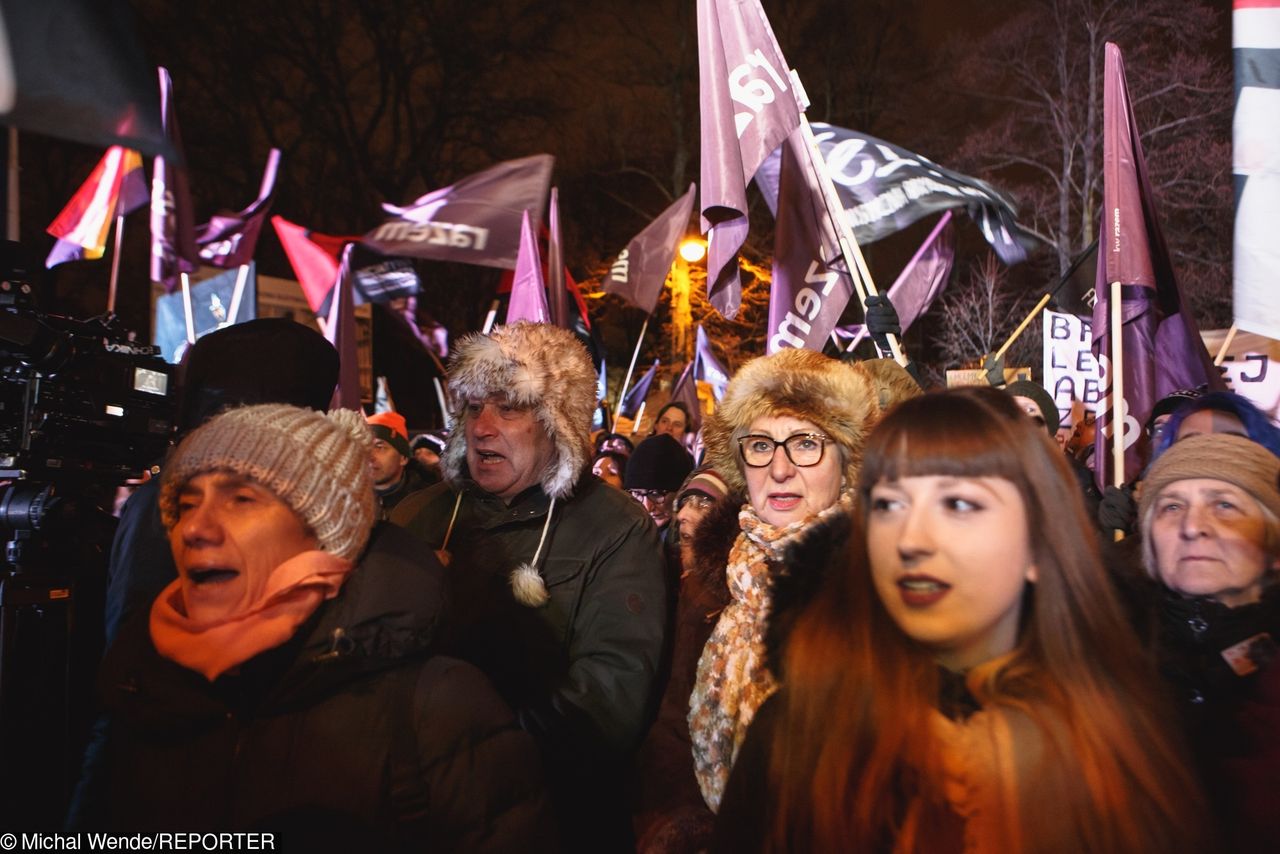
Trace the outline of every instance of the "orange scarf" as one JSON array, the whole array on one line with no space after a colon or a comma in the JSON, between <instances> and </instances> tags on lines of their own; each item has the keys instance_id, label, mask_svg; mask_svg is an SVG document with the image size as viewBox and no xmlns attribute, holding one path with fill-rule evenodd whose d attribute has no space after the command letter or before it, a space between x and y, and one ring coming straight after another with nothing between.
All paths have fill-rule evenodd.
<instances>
[{"instance_id":1,"label":"orange scarf","mask_svg":"<svg viewBox=\"0 0 1280 854\"><path fill-rule=\"evenodd\" d=\"M336 596L354 566L353 562L319 550L309 550L289 559L272 570L257 597L237 613L213 621L196 621L187 616L179 578L165 588L153 604L150 615L150 634L156 649L162 656L203 675L211 681L257 655L285 643L323 602Z\"/></svg>"}]
</instances>

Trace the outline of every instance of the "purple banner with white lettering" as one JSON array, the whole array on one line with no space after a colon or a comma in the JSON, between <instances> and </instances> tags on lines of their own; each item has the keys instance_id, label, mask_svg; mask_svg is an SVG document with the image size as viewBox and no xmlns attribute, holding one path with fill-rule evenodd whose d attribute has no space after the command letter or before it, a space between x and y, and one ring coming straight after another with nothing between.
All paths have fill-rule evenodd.
<instances>
[{"instance_id":1,"label":"purple banner with white lettering","mask_svg":"<svg viewBox=\"0 0 1280 854\"><path fill-rule=\"evenodd\" d=\"M664 284L673 262L681 240L686 231L695 200L696 185L691 183L688 192L673 203L631 240L614 261L603 283L603 291L615 294L649 314L656 308Z\"/></svg>"},{"instance_id":2,"label":"purple banner with white lettering","mask_svg":"<svg viewBox=\"0 0 1280 854\"><path fill-rule=\"evenodd\" d=\"M272 148L261 180L259 194L254 202L239 212L222 211L212 217L210 221L199 227L196 239L201 260L214 267L225 268L237 267L252 260L262 226L271 207L280 158L280 150Z\"/></svg>"},{"instance_id":3,"label":"purple banner with white lettering","mask_svg":"<svg viewBox=\"0 0 1280 854\"><path fill-rule=\"evenodd\" d=\"M1024 260L1037 241L1016 223L1016 210L1010 201L986 182L946 169L927 158L871 136L815 121L811 126L857 242L864 245L893 234L929 214L963 206L1002 261L1009 265ZM780 155L774 154L762 164L755 180L770 207L776 209L779 192Z\"/></svg>"},{"instance_id":4,"label":"purple banner with white lettering","mask_svg":"<svg viewBox=\"0 0 1280 854\"><path fill-rule=\"evenodd\" d=\"M779 195L776 206L775 248L765 352L772 353L785 347L804 348L821 352L832 330L836 326L854 291L851 277L825 262L839 256L838 242L823 202L818 180L811 167L802 133L798 130L789 137L780 154Z\"/></svg>"},{"instance_id":5,"label":"purple banner with white lettering","mask_svg":"<svg viewBox=\"0 0 1280 854\"><path fill-rule=\"evenodd\" d=\"M800 116L787 65L758 0L699 0L697 9L700 82L702 229L708 236L708 300L724 317L734 318L741 304L741 286L737 256L749 229L746 188L762 162L799 126Z\"/></svg>"},{"instance_id":6,"label":"purple banner with white lettering","mask_svg":"<svg viewBox=\"0 0 1280 854\"><path fill-rule=\"evenodd\" d=\"M428 193L404 208L384 203L382 208L393 217L364 236L362 244L385 254L423 258L510 269L514 269L519 251L522 215L529 210L535 232L546 202L554 158L547 153L515 160L502 162L447 187Z\"/></svg>"}]
</instances>

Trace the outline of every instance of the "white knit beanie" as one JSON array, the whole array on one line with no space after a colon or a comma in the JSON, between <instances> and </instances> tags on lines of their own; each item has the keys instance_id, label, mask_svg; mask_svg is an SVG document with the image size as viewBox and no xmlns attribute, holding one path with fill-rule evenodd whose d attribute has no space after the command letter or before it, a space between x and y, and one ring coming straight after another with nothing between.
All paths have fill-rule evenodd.
<instances>
[{"instance_id":1,"label":"white knit beanie","mask_svg":"<svg viewBox=\"0 0 1280 854\"><path fill-rule=\"evenodd\" d=\"M207 472L224 471L242 475L266 487L290 507L317 537L320 549L352 561L363 551L376 517L376 502L368 460L372 442L364 417L353 411L340 409L327 414L283 404L265 404L228 410L191 433L180 443L164 466L159 503L162 520L168 530L177 524L177 493L191 478Z\"/></svg>"}]
</instances>

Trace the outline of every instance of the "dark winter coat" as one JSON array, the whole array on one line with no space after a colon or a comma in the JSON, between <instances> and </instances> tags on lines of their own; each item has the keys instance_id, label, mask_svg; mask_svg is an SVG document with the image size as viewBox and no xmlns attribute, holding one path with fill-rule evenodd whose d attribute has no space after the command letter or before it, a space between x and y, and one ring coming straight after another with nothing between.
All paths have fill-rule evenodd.
<instances>
[{"instance_id":1,"label":"dark winter coat","mask_svg":"<svg viewBox=\"0 0 1280 854\"><path fill-rule=\"evenodd\" d=\"M551 601L537 609L516 602L510 587L510 571L535 558L551 501L536 485L513 499L510 505L468 483L461 488L462 499L448 544L448 570L455 599L448 651L481 667L516 710L521 725L535 736L546 757L562 826L569 821L567 846L607 850L630 845L621 772L650 720L656 703L655 686L666 630L666 596L662 550L657 531L642 505L587 473L568 501L556 501L538 565ZM444 482L407 498L391 517L434 549L440 549L459 494Z\"/></svg>"},{"instance_id":2,"label":"dark winter coat","mask_svg":"<svg viewBox=\"0 0 1280 854\"><path fill-rule=\"evenodd\" d=\"M323 604L292 640L243 664L238 675L221 677L213 683L156 653L144 615L126 625L104 663L101 681L111 722L106 755L106 826L119 830L260 830L281 833L287 849L504 851L555 848L536 749L482 674L466 663L432 655L434 637L444 604L442 572L410 536L384 522L337 598Z\"/></svg>"},{"instance_id":3,"label":"dark winter coat","mask_svg":"<svg viewBox=\"0 0 1280 854\"><path fill-rule=\"evenodd\" d=\"M410 459L402 472L402 476L395 486L385 491L376 491L381 510L381 518L389 518L392 511L407 497L440 481L438 473L429 471L414 459Z\"/></svg>"},{"instance_id":4,"label":"dark winter coat","mask_svg":"<svg viewBox=\"0 0 1280 854\"><path fill-rule=\"evenodd\" d=\"M1157 616L1160 668L1180 707L1192 751L1201 774L1204 788L1216 808L1224 840L1230 840L1229 851L1271 851L1280 835L1280 661L1280 584L1268 587L1259 603L1230 608L1206 598L1186 598L1152 584L1152 602Z\"/></svg>"}]
</instances>

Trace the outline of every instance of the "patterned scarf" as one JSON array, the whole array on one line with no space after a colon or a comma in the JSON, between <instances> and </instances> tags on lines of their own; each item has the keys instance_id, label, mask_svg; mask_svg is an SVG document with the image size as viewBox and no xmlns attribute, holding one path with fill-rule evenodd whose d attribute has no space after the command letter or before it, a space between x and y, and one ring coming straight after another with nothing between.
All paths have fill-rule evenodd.
<instances>
[{"instance_id":1,"label":"patterned scarf","mask_svg":"<svg viewBox=\"0 0 1280 854\"><path fill-rule=\"evenodd\" d=\"M772 576L769 565L780 565L786 549L810 527L853 508L853 491L845 490L835 504L814 515L778 529L761 520L748 503L739 514L741 531L730 553L725 577L731 597L701 654L688 717L696 776L703 795L712 811L717 811L730 771L757 709L778 687L765 664L765 640L772 597Z\"/></svg>"}]
</instances>

